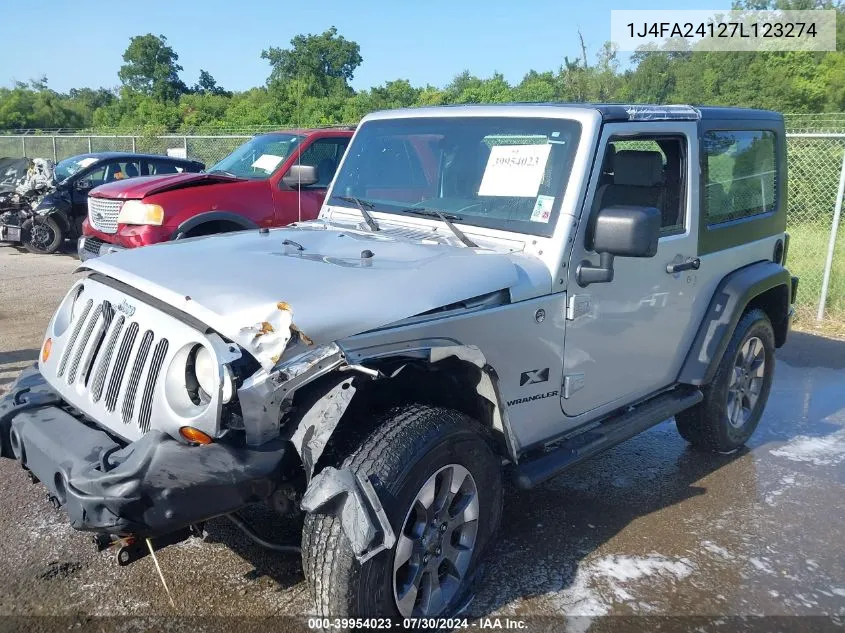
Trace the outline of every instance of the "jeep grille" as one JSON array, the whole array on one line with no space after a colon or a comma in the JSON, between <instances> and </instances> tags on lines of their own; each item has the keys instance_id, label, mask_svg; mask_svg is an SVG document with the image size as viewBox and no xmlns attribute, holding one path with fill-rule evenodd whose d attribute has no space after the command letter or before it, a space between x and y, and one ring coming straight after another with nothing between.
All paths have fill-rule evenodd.
<instances>
[{"instance_id":1,"label":"jeep grille","mask_svg":"<svg viewBox=\"0 0 845 633\"><path fill-rule=\"evenodd\" d=\"M92 197L88 197L88 217L92 227L104 233L114 234L117 231L118 217L123 201Z\"/></svg>"},{"instance_id":2,"label":"jeep grille","mask_svg":"<svg viewBox=\"0 0 845 633\"><path fill-rule=\"evenodd\" d=\"M81 282L81 290L76 287L71 292L79 292L73 311L73 315L58 334L47 333L53 338L52 352L47 361L40 364L42 374L67 402L107 429L128 440L138 439L155 425L162 430L178 429L185 422L167 402L165 384L166 372L176 353L198 344L209 345L206 336L177 318L105 284L89 278ZM216 428L220 405L215 398L204 411L191 413L194 424L204 420L208 429Z\"/></svg>"},{"instance_id":3,"label":"jeep grille","mask_svg":"<svg viewBox=\"0 0 845 633\"><path fill-rule=\"evenodd\" d=\"M108 385L105 396L105 409L110 412L120 409L122 422L127 425L134 423L142 433L149 430L151 403L155 387L163 362L168 343L167 338L159 337L151 363L146 362L155 337L152 330L147 329L141 338L139 346L135 344L141 326L136 322L131 322L128 327L124 327L125 319L123 315L115 319L115 309L109 301L104 300L91 310L93 302L89 298L75 323L71 326L73 331L64 350L57 376L70 386L75 383L89 393L92 400L97 403L102 396L104 385ZM135 407L137 395L143 386L139 407ZM134 359L128 372L129 361L134 351ZM117 347L115 362L111 362ZM68 370L68 359L72 359Z\"/></svg>"}]
</instances>

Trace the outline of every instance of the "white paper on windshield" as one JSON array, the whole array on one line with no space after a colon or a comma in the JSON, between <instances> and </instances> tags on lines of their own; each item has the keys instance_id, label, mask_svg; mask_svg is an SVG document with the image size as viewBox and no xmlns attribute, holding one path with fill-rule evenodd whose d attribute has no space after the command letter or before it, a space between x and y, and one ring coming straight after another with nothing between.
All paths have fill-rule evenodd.
<instances>
[{"instance_id":1,"label":"white paper on windshield","mask_svg":"<svg viewBox=\"0 0 845 633\"><path fill-rule=\"evenodd\" d=\"M551 147L549 144L534 144L530 145L500 145L492 147L479 190L478 195L487 196L536 197L542 182Z\"/></svg>"},{"instance_id":2,"label":"white paper on windshield","mask_svg":"<svg viewBox=\"0 0 845 633\"><path fill-rule=\"evenodd\" d=\"M553 204L555 199L554 196L538 195L529 221L536 222L548 223L550 218Z\"/></svg>"},{"instance_id":3,"label":"white paper on windshield","mask_svg":"<svg viewBox=\"0 0 845 633\"><path fill-rule=\"evenodd\" d=\"M270 154L264 154L257 159L251 165L253 168L260 169L268 173L272 173L283 159L283 157Z\"/></svg>"},{"instance_id":4,"label":"white paper on windshield","mask_svg":"<svg viewBox=\"0 0 845 633\"><path fill-rule=\"evenodd\" d=\"M78 162L80 168L83 169L98 161L100 159L92 157L88 157L81 160Z\"/></svg>"}]
</instances>

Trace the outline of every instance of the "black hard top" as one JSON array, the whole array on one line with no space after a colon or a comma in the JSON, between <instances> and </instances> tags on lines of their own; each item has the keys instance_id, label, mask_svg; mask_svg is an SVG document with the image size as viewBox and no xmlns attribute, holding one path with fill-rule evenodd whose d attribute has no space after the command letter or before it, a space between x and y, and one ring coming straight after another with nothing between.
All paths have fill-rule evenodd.
<instances>
[{"instance_id":1,"label":"black hard top","mask_svg":"<svg viewBox=\"0 0 845 633\"><path fill-rule=\"evenodd\" d=\"M127 152L95 152L76 155L70 158L76 159L93 158L99 160L106 160L119 158L136 159L151 159L168 161L176 163L195 163L199 161L158 154L147 154Z\"/></svg>"}]
</instances>

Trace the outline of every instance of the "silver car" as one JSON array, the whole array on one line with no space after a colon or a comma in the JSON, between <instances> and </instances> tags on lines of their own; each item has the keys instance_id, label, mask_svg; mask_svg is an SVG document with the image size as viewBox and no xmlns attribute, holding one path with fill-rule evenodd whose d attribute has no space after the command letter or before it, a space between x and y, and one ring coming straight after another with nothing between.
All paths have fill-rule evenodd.
<instances>
[{"instance_id":1,"label":"silver car","mask_svg":"<svg viewBox=\"0 0 845 633\"><path fill-rule=\"evenodd\" d=\"M757 427L772 384L775 348L786 342L798 280L787 273L785 136L781 115L757 110L679 106L505 105L413 109L369 114L359 126L317 220L283 228L197 238L123 252L85 262L89 275L74 285L49 323L38 366L25 372L0 405L2 455L16 459L41 482L75 528L96 532L102 548L117 542L122 565L189 535L211 517L226 516L258 539L237 513L248 504L266 502L288 517L305 512L301 549L305 574L314 587L316 613L324 616L406 618L455 614L468 599L479 561L495 537L502 513L503 477L528 489L674 415L681 435L696 446L723 452L739 448ZM302 186L318 178L314 167L298 166ZM260 540L270 547L292 552L297 547Z\"/></svg>"}]
</instances>

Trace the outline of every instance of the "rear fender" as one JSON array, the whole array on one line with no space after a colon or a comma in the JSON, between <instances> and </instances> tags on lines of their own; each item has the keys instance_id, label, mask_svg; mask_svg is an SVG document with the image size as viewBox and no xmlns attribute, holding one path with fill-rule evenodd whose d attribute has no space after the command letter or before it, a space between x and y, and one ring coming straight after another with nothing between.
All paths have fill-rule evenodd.
<instances>
[{"instance_id":1,"label":"rear fender","mask_svg":"<svg viewBox=\"0 0 845 633\"><path fill-rule=\"evenodd\" d=\"M748 307L761 307L768 313L775 331L775 339L779 346L785 342L789 324L792 279L786 268L771 261L755 263L732 272L721 281L716 289L676 382L698 386L705 385L712 381L737 324Z\"/></svg>"}]
</instances>

